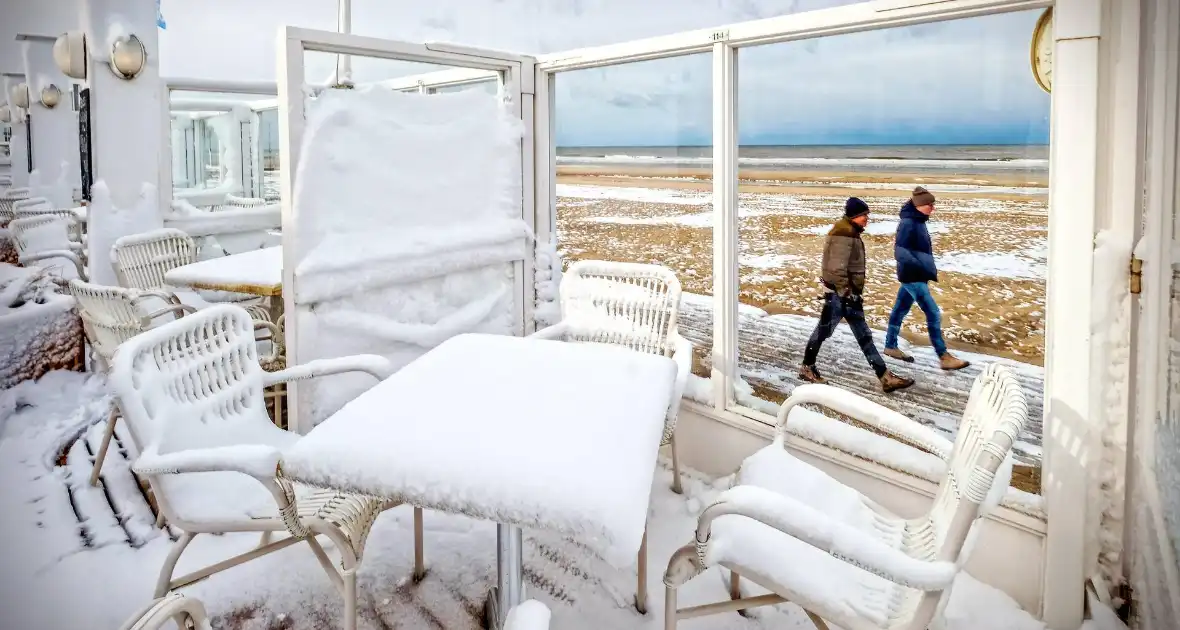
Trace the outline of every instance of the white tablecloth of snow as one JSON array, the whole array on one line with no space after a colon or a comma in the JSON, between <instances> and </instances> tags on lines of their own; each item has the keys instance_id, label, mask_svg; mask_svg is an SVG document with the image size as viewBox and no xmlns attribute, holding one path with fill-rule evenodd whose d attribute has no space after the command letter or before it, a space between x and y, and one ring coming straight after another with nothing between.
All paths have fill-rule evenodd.
<instances>
[{"instance_id":1,"label":"white tablecloth of snow","mask_svg":"<svg viewBox=\"0 0 1180 630\"><path fill-rule=\"evenodd\" d=\"M276 295L282 292L282 247L271 247L198 262L172 269L165 274L165 280L169 285L205 289L253 293L261 295Z\"/></svg>"},{"instance_id":2,"label":"white tablecloth of snow","mask_svg":"<svg viewBox=\"0 0 1180 630\"><path fill-rule=\"evenodd\" d=\"M656 460L676 372L671 359L598 344L575 344L505 336L468 334L453 337L341 408L284 453L282 468L285 476L314 485L403 500L425 507L466 514L503 523L553 530L575 536L605 553L610 562L624 567L634 560L643 536Z\"/></svg>"}]
</instances>

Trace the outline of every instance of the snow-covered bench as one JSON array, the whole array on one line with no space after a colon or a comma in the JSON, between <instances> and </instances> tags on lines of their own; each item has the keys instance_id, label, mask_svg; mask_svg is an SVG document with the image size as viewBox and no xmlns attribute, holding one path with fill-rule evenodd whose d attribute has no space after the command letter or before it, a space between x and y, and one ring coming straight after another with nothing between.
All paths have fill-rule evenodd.
<instances>
[{"instance_id":1,"label":"snow-covered bench","mask_svg":"<svg viewBox=\"0 0 1180 630\"><path fill-rule=\"evenodd\" d=\"M848 630L924 629L946 604L951 584L971 550L970 535L979 533L974 525L1003 497L1012 473L1011 447L1027 419L1027 406L1019 384L1007 368L993 363L976 379L954 444L930 429L871 401L827 385L800 385L780 408L775 442L748 458L742 465L737 486L725 492L700 515L695 540L674 553L666 572L666 630L674 630L678 620L787 602L801 606L819 630L827 630L827 622ZM927 515L906 520L787 452L784 443L791 410L801 404L819 405L849 416L946 460L948 472ZM678 609L676 589L712 565L729 569L731 601ZM744 596L739 575L772 592L766 595Z\"/></svg>"}]
</instances>

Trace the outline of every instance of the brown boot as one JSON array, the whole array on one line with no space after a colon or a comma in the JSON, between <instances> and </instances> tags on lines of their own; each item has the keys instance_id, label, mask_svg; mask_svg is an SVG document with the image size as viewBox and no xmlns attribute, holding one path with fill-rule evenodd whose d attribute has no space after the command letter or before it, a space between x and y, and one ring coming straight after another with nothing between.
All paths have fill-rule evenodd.
<instances>
[{"instance_id":1,"label":"brown boot","mask_svg":"<svg viewBox=\"0 0 1180 630\"><path fill-rule=\"evenodd\" d=\"M914 357L897 348L886 348L882 351L884 355L900 361L910 363L914 362Z\"/></svg>"},{"instance_id":2,"label":"brown boot","mask_svg":"<svg viewBox=\"0 0 1180 630\"><path fill-rule=\"evenodd\" d=\"M801 369L798 376L802 380L809 383L818 384L824 384L828 381L822 377L814 366L804 365Z\"/></svg>"},{"instance_id":3,"label":"brown boot","mask_svg":"<svg viewBox=\"0 0 1180 630\"><path fill-rule=\"evenodd\" d=\"M949 353L945 353L939 359L941 369L950 371L953 370L960 370L970 365L970 363L954 356Z\"/></svg>"},{"instance_id":4,"label":"brown boot","mask_svg":"<svg viewBox=\"0 0 1180 630\"><path fill-rule=\"evenodd\" d=\"M915 384L913 379L898 376L887 370L880 378L882 389L885 393L889 393L895 391L907 388Z\"/></svg>"}]
</instances>

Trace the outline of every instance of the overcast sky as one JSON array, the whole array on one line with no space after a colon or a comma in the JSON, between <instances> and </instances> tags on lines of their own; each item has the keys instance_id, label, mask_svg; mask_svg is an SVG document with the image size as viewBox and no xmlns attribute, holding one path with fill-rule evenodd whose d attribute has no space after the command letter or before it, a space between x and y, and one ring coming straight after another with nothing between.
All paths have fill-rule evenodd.
<instances>
[{"instance_id":1,"label":"overcast sky","mask_svg":"<svg viewBox=\"0 0 1180 630\"><path fill-rule=\"evenodd\" d=\"M1019 13L745 49L740 54L740 123L742 142L822 144L965 143L1047 144L1049 99L1034 83L1028 65L1028 44L1038 14ZM536 54L604 44L851 3L855 0L353 0L353 31L359 34L412 41L441 41ZM558 142L563 145L705 145L711 141L711 64L708 54L558 75ZM161 0L167 28L160 32L161 65L164 76L260 80L274 80L276 35L281 24L335 30L336 0ZM422 67L354 61L358 81L419 73ZM308 55L309 76L317 81L328 77L333 62L330 55Z\"/></svg>"}]
</instances>

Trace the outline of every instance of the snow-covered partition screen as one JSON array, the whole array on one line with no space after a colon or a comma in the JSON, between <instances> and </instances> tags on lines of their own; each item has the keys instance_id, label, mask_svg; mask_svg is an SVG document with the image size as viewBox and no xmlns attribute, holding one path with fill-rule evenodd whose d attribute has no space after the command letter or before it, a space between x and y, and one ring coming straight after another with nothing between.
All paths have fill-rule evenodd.
<instances>
[{"instance_id":1,"label":"snow-covered partition screen","mask_svg":"<svg viewBox=\"0 0 1180 630\"><path fill-rule=\"evenodd\" d=\"M525 297L522 261L531 253L531 231L522 211L522 122L503 98L480 91L434 94L403 93L376 86L347 90L329 90L307 104L305 129L294 176L293 225L284 225L285 246L293 248L293 293L294 313L287 313L297 362L362 353L382 354L399 368L448 338L466 332L518 335L524 333ZM368 376L336 376L298 384L297 425L309 429L373 383ZM456 385L478 375L456 375Z\"/></svg>"}]
</instances>

